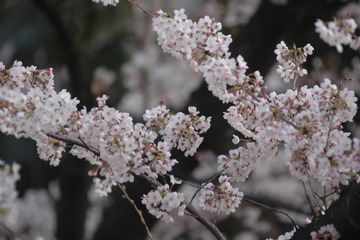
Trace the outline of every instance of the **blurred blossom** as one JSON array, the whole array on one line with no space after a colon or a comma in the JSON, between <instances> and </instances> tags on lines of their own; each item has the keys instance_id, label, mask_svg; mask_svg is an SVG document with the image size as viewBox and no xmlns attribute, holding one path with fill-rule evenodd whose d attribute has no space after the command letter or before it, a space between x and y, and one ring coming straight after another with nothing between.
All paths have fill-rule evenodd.
<instances>
[{"instance_id":1,"label":"blurred blossom","mask_svg":"<svg viewBox=\"0 0 360 240\"><path fill-rule=\"evenodd\" d=\"M13 41L7 40L0 49L0 58L3 62L7 63L11 61L10 59L12 58L16 49L16 47Z\"/></svg>"},{"instance_id":2,"label":"blurred blossom","mask_svg":"<svg viewBox=\"0 0 360 240\"><path fill-rule=\"evenodd\" d=\"M14 222L8 224L9 228L21 236L26 237L30 239L34 239L41 238L50 240L55 239L56 216L53 199L49 195L45 189L39 190L28 190L23 198L15 200L13 207L14 215L13 213Z\"/></svg>"},{"instance_id":3,"label":"blurred blossom","mask_svg":"<svg viewBox=\"0 0 360 240\"><path fill-rule=\"evenodd\" d=\"M223 21L224 26L229 27L235 26L241 24L246 24L250 19L256 12L261 2L260 0L233 0L235 1L230 1L228 2L226 12Z\"/></svg>"},{"instance_id":4,"label":"blurred blossom","mask_svg":"<svg viewBox=\"0 0 360 240\"><path fill-rule=\"evenodd\" d=\"M355 2L349 2L337 12L337 16L342 17L346 16L350 16L358 20L360 17L360 4Z\"/></svg>"},{"instance_id":5,"label":"blurred blossom","mask_svg":"<svg viewBox=\"0 0 360 240\"><path fill-rule=\"evenodd\" d=\"M272 3L276 5L286 5L288 2L288 0L270 0L271 2Z\"/></svg>"},{"instance_id":6,"label":"blurred blossom","mask_svg":"<svg viewBox=\"0 0 360 240\"><path fill-rule=\"evenodd\" d=\"M13 216L12 211L14 202L18 195L16 188L16 183L20 178L19 172L20 168L20 164L13 163L12 165L4 164L6 163L0 159L0 221L6 225L9 223L17 223L12 217Z\"/></svg>"},{"instance_id":7,"label":"blurred blossom","mask_svg":"<svg viewBox=\"0 0 360 240\"><path fill-rule=\"evenodd\" d=\"M325 22L319 19L315 23L315 30L323 41L331 46L335 46L338 52L341 53L343 52L343 45L348 45L354 50L358 50L360 47L360 37L355 36L355 31L358 27L355 19L348 17L350 18L336 18L332 21Z\"/></svg>"},{"instance_id":8,"label":"blurred blossom","mask_svg":"<svg viewBox=\"0 0 360 240\"><path fill-rule=\"evenodd\" d=\"M245 231L241 233L236 236L235 236L234 240L259 240L259 237L257 235L250 231Z\"/></svg>"},{"instance_id":9,"label":"blurred blossom","mask_svg":"<svg viewBox=\"0 0 360 240\"><path fill-rule=\"evenodd\" d=\"M169 107L177 109L183 108L188 102L192 92L198 88L202 81L201 74L195 73L189 68L185 62L181 62L170 57L162 55L159 48L155 46L151 46L144 51L138 51L132 55L132 59L120 69L124 77L124 84L128 91L122 99L119 105L119 109L130 112L132 115L139 116L147 109L158 105L161 100Z\"/></svg>"},{"instance_id":10,"label":"blurred blossom","mask_svg":"<svg viewBox=\"0 0 360 240\"><path fill-rule=\"evenodd\" d=\"M110 205L112 200L110 196L109 196L105 198L100 196L96 193L94 185L93 185L89 188L88 193L89 205L86 213L85 228L84 232L85 236L84 239L87 240L93 239L92 238L103 218L103 212L104 208Z\"/></svg>"},{"instance_id":11,"label":"blurred blossom","mask_svg":"<svg viewBox=\"0 0 360 240\"><path fill-rule=\"evenodd\" d=\"M346 68L343 69L343 71L342 75L347 77L353 79L352 81L345 81L343 85L353 90L358 94L360 94L360 58L358 57L354 57L351 61L351 65Z\"/></svg>"},{"instance_id":12,"label":"blurred blossom","mask_svg":"<svg viewBox=\"0 0 360 240\"><path fill-rule=\"evenodd\" d=\"M94 73L94 77L93 81L91 85L91 92L96 98L105 94L108 95L109 93L109 89L111 85L115 80L117 75L113 72L103 67L99 67L95 69Z\"/></svg>"},{"instance_id":13,"label":"blurred blossom","mask_svg":"<svg viewBox=\"0 0 360 240\"><path fill-rule=\"evenodd\" d=\"M91 0L96 3L102 2L104 6L110 5L115 6L119 3L119 0Z\"/></svg>"},{"instance_id":14,"label":"blurred blossom","mask_svg":"<svg viewBox=\"0 0 360 240\"><path fill-rule=\"evenodd\" d=\"M195 156L199 163L199 165L193 170L192 174L195 179L202 180L209 178L213 176L217 173L217 156L210 150L202 150L204 151L199 151Z\"/></svg>"},{"instance_id":15,"label":"blurred blossom","mask_svg":"<svg viewBox=\"0 0 360 240\"><path fill-rule=\"evenodd\" d=\"M53 201L46 190L27 190L23 198L17 198L18 195L15 184L20 178L19 171L20 165L13 163L12 165L8 165L1 161L0 162L0 222L9 228L19 236L29 239L47 239L51 240L54 239L55 227L56 222L55 219L55 213Z\"/></svg>"}]
</instances>

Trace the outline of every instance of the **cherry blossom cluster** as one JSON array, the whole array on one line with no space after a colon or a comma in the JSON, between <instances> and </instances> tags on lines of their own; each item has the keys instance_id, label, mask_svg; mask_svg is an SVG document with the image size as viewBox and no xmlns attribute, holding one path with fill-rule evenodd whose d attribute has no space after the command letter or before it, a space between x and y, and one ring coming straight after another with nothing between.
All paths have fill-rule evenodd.
<instances>
[{"instance_id":1,"label":"cherry blossom cluster","mask_svg":"<svg viewBox=\"0 0 360 240\"><path fill-rule=\"evenodd\" d=\"M202 72L209 89L213 94L225 103L234 103L234 106L230 106L224 118L228 120L229 124L244 135L248 137L254 137L253 129L256 127L256 115L259 110L259 106L264 105L266 109L265 99L258 96L262 89L263 79L258 71L246 75L247 65L242 56L238 56L236 59L230 58L229 45L232 41L231 37L221 33L221 24L216 22L208 17L201 18L197 23L187 19L183 9L174 11L174 17L159 10L155 15L153 19L153 29L158 33L158 42L162 47L164 51L179 59L186 60L194 70ZM261 142L261 147L255 147L264 154L267 149L274 149L274 141L263 141L259 137L257 141ZM238 164L239 168L243 165L249 165L247 161ZM237 173L236 175L240 176L248 175L248 173ZM248 172L253 168L251 165Z\"/></svg>"},{"instance_id":2,"label":"cherry blossom cluster","mask_svg":"<svg viewBox=\"0 0 360 240\"><path fill-rule=\"evenodd\" d=\"M85 158L94 165L98 165L98 167L89 173L94 177L94 181L100 194L105 195L111 191L111 187L117 183L132 182L134 178L133 174L137 175L141 174L145 174L152 178L156 179L159 174L165 174L171 171L177 160L171 158L171 149L176 146L187 154L195 154L203 138L199 134L206 132L210 126L210 118L207 119L203 116L198 116L198 111L193 107L189 107L189 115L181 113L171 114L165 105L160 105L150 110L145 111L144 118L146 125L139 123L133 124L132 119L128 113L122 113L105 105L107 97L103 97L97 98L99 107L92 108L88 113L84 108L72 123L71 129L77 129L74 133L69 132L70 136L80 137L86 140L87 145L99 150L100 154L99 157L87 150L78 146L74 146L69 152L80 158ZM159 141L158 135L162 136ZM155 131L158 130L159 134Z\"/></svg>"},{"instance_id":3,"label":"cherry blossom cluster","mask_svg":"<svg viewBox=\"0 0 360 240\"><path fill-rule=\"evenodd\" d=\"M208 85L210 91L224 102L232 102L243 97L245 90L256 94L260 91L263 80L258 71L250 75L245 75L247 64L240 55L237 59L229 58L229 45L232 41L231 37L220 32L222 25L207 16L196 22L189 20L185 14L184 9L174 10L174 17L159 10L154 16L153 21L153 29L158 33L158 44L161 45L164 52L169 53L178 59L188 61L191 67L196 71L202 72Z\"/></svg>"},{"instance_id":4,"label":"cherry blossom cluster","mask_svg":"<svg viewBox=\"0 0 360 240\"><path fill-rule=\"evenodd\" d=\"M141 117L146 109L150 108L157 105L162 100L166 103L167 107L174 109L182 109L187 106L189 97L194 90L199 87L202 82L202 78L200 73L196 73L189 67L187 63L175 59L169 55L163 56L162 51L157 45L146 46L146 49L139 50L135 52L131 51L131 60L120 68L124 77L123 83L127 90L119 105L119 109L129 112L132 116ZM171 75L171 81L169 78Z\"/></svg>"},{"instance_id":5,"label":"cherry blossom cluster","mask_svg":"<svg viewBox=\"0 0 360 240\"><path fill-rule=\"evenodd\" d=\"M309 44L308 44L302 48L297 48L294 44L294 49L290 50L288 48L284 41L281 41L277 46L275 53L277 56L276 58L279 63L277 71L284 80L284 82L288 82L291 80L297 81L296 80L299 76L301 77L307 74L307 70L301 66L305 63L308 55L312 55L314 48Z\"/></svg>"},{"instance_id":6,"label":"cherry blossom cluster","mask_svg":"<svg viewBox=\"0 0 360 240\"><path fill-rule=\"evenodd\" d=\"M187 206L181 203L184 201L184 193L179 193L171 191L171 190L168 184L158 187L154 190L152 190L147 194L143 196L142 202L147 208L150 214L154 215L157 218L162 220L166 222L174 222L173 218L170 216L170 212L174 209L179 208L179 215L184 215L184 209Z\"/></svg>"},{"instance_id":7,"label":"cherry blossom cluster","mask_svg":"<svg viewBox=\"0 0 360 240\"><path fill-rule=\"evenodd\" d=\"M185 156L193 156L204 139L199 134L206 132L210 127L211 116L207 118L204 116L198 116L199 112L196 108L192 106L188 107L189 115L185 115L185 114L181 112L176 114L169 114L169 110L163 105L159 105L159 106L145 112L144 117L145 122L146 120L146 126L151 128L160 127L159 134L163 136L163 139L169 147L171 149L175 147L185 152Z\"/></svg>"},{"instance_id":8,"label":"cherry blossom cluster","mask_svg":"<svg viewBox=\"0 0 360 240\"><path fill-rule=\"evenodd\" d=\"M134 124L129 114L120 112L105 105L107 96L97 98L99 107L94 107L88 113L85 108L72 119L68 135L74 137L80 137L87 145L99 150L99 156L79 146L75 146L71 149L70 153L80 158L85 158L97 167L88 174L94 177L94 181L98 188L99 193L105 195L110 192L113 185L129 181L132 182L134 178L131 172L137 174L146 173L153 177L157 177L157 168L149 164L161 161L168 166L165 168L170 169L177 161L170 158L171 154L164 147L161 142L155 143L157 136L155 132L147 131L143 124Z\"/></svg>"},{"instance_id":9,"label":"cherry blossom cluster","mask_svg":"<svg viewBox=\"0 0 360 240\"><path fill-rule=\"evenodd\" d=\"M312 240L323 240L321 239L335 240L339 239L341 237L339 233L336 229L333 224L329 224L324 226L323 226L317 231L315 231L311 232L311 234Z\"/></svg>"},{"instance_id":10,"label":"cherry blossom cluster","mask_svg":"<svg viewBox=\"0 0 360 240\"><path fill-rule=\"evenodd\" d=\"M264 157L264 152L268 151L269 154L273 154L271 150L265 144L262 149L262 147L258 145L254 142L250 142L243 146L229 151L229 156L223 155L218 155L218 171L224 172L230 176L232 181L239 181L243 182L248 178L251 171L255 169Z\"/></svg>"},{"instance_id":11,"label":"cherry blossom cluster","mask_svg":"<svg viewBox=\"0 0 360 240\"><path fill-rule=\"evenodd\" d=\"M202 187L201 191L201 195L199 198L199 205L203 210L215 213L225 212L227 214L233 213L238 206L240 205L242 198L245 195L237 189L239 188L233 188L229 182L230 178L227 176L223 175L219 177L219 181L220 185L216 187L212 182L208 183Z\"/></svg>"},{"instance_id":12,"label":"cherry blossom cluster","mask_svg":"<svg viewBox=\"0 0 360 240\"><path fill-rule=\"evenodd\" d=\"M186 155L194 155L203 139L199 134L205 133L210 128L210 119L199 115L195 107L189 107L189 115L181 113L171 114L164 104L146 112L144 118L148 127L140 123L134 124L130 115L119 111L106 105L107 96L97 98L98 106L89 110L85 109L78 111L76 107L79 101L71 98L69 93L63 90L56 94L53 88L53 77L51 69L43 70L38 70L34 67L26 68L22 66L21 62L15 62L11 69L5 69L4 65L0 63L0 79L1 83L0 94L0 130L5 133L14 135L18 137L30 137L36 141L40 157L45 160L50 160L51 165L58 165L62 154L66 146L66 142L53 137L54 134L79 140L85 148L76 144L71 147L70 153L79 158L83 158L90 162L95 168L88 173L93 177L98 192L103 196L110 192L113 185L134 180L134 175L145 174L152 178L156 179L159 174L167 174L178 161L171 158L171 149L176 147L184 151ZM160 108L167 116L155 114ZM157 121L155 125L149 124L152 120ZM159 140L156 130L160 132L161 138ZM151 118L155 116L156 120Z\"/></svg>"},{"instance_id":13,"label":"cherry blossom cluster","mask_svg":"<svg viewBox=\"0 0 360 240\"><path fill-rule=\"evenodd\" d=\"M355 35L355 30L357 29L357 25L356 21L352 18L335 18L333 21L325 22L319 19L315 23L315 30L319 35L321 39L331 46L335 46L338 52L341 53L343 50L343 45L349 45L351 49L358 50L360 47L360 37Z\"/></svg>"},{"instance_id":14,"label":"cherry blossom cluster","mask_svg":"<svg viewBox=\"0 0 360 240\"><path fill-rule=\"evenodd\" d=\"M319 86L310 88L306 86L279 94L273 92L268 95L263 92L263 78L258 71L246 75L247 65L242 56L230 58L229 45L232 41L231 37L220 32L222 26L209 17L203 17L197 23L187 19L186 13L182 10L175 10L174 17L160 10L153 17L153 29L158 33L158 42L164 51L179 59L187 61L194 70L202 73L210 91L224 103L231 104L224 116L231 126L246 138L245 144L229 151L228 155L218 155L218 169L223 175L218 178L219 186L211 182L204 183L200 188L199 206L207 212L231 214L239 206L244 195L239 189L231 186L231 182L245 181L253 169L264 159L276 156L279 144L283 146L287 165L293 175L306 182L311 175L325 187L334 188L353 179L360 179L357 174L360 170L360 139L351 140L348 133L342 131L342 123L352 121L357 109L354 91L339 88L327 79ZM63 90L58 93L54 91L52 69L38 70L33 66L26 68L18 61L9 70L0 62L0 131L18 137L27 137L35 139L40 157L54 166L58 165L68 143L72 143L70 153L91 163L94 168L89 172L100 195L107 195L114 185L134 181L134 175L143 175L153 180L170 173L178 160L171 158L171 150L176 148L184 152L184 156L193 156L204 139L200 135L210 128L211 117L201 116L195 107L188 107L189 115L181 112L174 114L162 104L146 111L143 117L144 123L134 123L130 115L106 106L107 96L97 97L98 106L91 109L77 110L78 99L72 99L69 93ZM183 215L185 210L185 194L173 191L172 186L180 183L170 174L171 184L158 185L142 198L142 202L153 216L166 222L174 222L170 214L175 209L179 209L179 215ZM313 51L311 44L291 50L282 41L275 51L280 65L278 71L286 83L308 73L301 65ZM343 44L348 44L357 50L360 46L360 40L352 38L357 24L351 18L327 24L320 20L316 23L317 31L341 52ZM333 225L328 225L310 234L314 240L329 237L336 239L340 237ZM100 0L105 5L115 5L120 1ZM13 170L15 180L19 169L14 165ZM14 184L5 182L9 190ZM292 231L282 239L292 237ZM238 144L240 140L235 137L234 144ZM6 190L0 196L5 198Z\"/></svg>"},{"instance_id":15,"label":"cherry blossom cluster","mask_svg":"<svg viewBox=\"0 0 360 240\"><path fill-rule=\"evenodd\" d=\"M235 59L229 58L228 45L231 41L229 37L220 33L221 25L206 17L195 23L187 19L183 9L174 11L174 16L158 11L153 20L153 26L158 35L158 40L164 51L169 53L178 58L188 61L193 68L202 72L211 92L224 102L234 103L228 109L224 116L232 127L240 132L245 136L254 140L236 149L230 151L228 156L221 155L218 157L219 171L224 171L231 177L231 181L244 181L261 160L276 155L279 142L285 147L285 151L291 173L304 181L314 175L325 187L334 187L341 183L346 184L358 170L357 166L349 155L353 146L348 134L342 131L341 123L352 120L357 110L355 93L346 89L339 89L327 79L319 86L312 88L305 86L298 90L289 90L284 94L271 93L269 96L261 92L263 81L259 72L246 75L247 64L240 55ZM278 61L283 64L297 67L285 76L289 79L306 74L306 70L301 67L308 55L312 55L313 47L309 44L302 48L288 49L284 42L280 42L275 51Z\"/></svg>"},{"instance_id":16,"label":"cherry blossom cluster","mask_svg":"<svg viewBox=\"0 0 360 240\"><path fill-rule=\"evenodd\" d=\"M15 61L13 66L9 69L5 69L4 65L0 62L0 81L1 85L0 92L0 130L5 133L17 137L29 137L36 141L40 158L47 161L50 160L51 165L58 165L66 143L47 137L43 132L50 132L60 130L61 127L65 125L71 116L72 112L76 111L76 106L79 101L71 98L69 93L63 90L58 93L53 89L53 78L52 69L38 70L33 66L25 68L20 61Z\"/></svg>"},{"instance_id":17,"label":"cherry blossom cluster","mask_svg":"<svg viewBox=\"0 0 360 240\"><path fill-rule=\"evenodd\" d=\"M328 78L320 85L313 88L303 87L299 90L289 90L284 94L279 94L271 93L269 97L271 102L272 120L279 118L290 119L289 123L282 121L272 122L267 120L257 129L260 135L271 133L276 139L284 144L285 150L285 156L287 156L290 172L302 180L306 180L309 175L313 176L318 179L321 184L327 187L332 187L336 186L340 183L345 184L351 179L353 172L357 172L358 168L353 164L356 162L350 159L348 153L352 147L352 142L349 137L349 133L343 133L341 123L348 121L352 121L357 109L355 102L357 100L353 92L345 88L341 90L331 83ZM281 132L276 130L281 128Z\"/></svg>"}]
</instances>

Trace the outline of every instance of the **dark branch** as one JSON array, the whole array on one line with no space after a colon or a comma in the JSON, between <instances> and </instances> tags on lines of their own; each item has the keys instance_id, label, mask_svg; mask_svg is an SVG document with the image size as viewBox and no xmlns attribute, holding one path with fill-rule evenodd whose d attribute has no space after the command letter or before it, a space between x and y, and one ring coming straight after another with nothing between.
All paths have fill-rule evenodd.
<instances>
[{"instance_id":1,"label":"dark branch","mask_svg":"<svg viewBox=\"0 0 360 240\"><path fill-rule=\"evenodd\" d=\"M100 152L96 149L89 146L80 139L72 138L65 136L57 134L52 133L48 133L47 136L64 142L67 143L79 146L84 148L92 152L97 156L100 156Z\"/></svg>"},{"instance_id":2,"label":"dark branch","mask_svg":"<svg viewBox=\"0 0 360 240\"><path fill-rule=\"evenodd\" d=\"M355 184L353 183L346 187L340 194L340 198L331 205L326 211L324 215L319 214L318 219L314 220L309 224L304 227L297 230L293 236L292 240L312 240L310 235L312 231L317 231L323 226L329 224L333 224L338 232L340 233L342 240L350 239L354 239L360 236L360 184Z\"/></svg>"}]
</instances>

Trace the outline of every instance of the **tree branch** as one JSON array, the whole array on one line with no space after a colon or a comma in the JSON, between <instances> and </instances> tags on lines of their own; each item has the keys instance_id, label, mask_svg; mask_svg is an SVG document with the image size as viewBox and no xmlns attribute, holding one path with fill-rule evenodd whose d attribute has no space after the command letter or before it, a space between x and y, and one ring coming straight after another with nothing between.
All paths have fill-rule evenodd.
<instances>
[{"instance_id":1,"label":"tree branch","mask_svg":"<svg viewBox=\"0 0 360 240\"><path fill-rule=\"evenodd\" d=\"M193 207L190 203L184 202L186 206L186 210L196 219L202 224L219 240L227 240L224 236L216 226L216 225L212 223L208 220L202 216L200 214L198 210ZM84 148L92 152L97 156L100 156L100 152L96 149L93 148L82 141L81 140L53 133L48 133L47 136L61 141L79 146ZM138 177L143 179L144 180L148 183L155 187L161 186L162 184L158 181L155 179L153 179L144 174L136 175L133 173L131 173Z\"/></svg>"},{"instance_id":2,"label":"tree branch","mask_svg":"<svg viewBox=\"0 0 360 240\"><path fill-rule=\"evenodd\" d=\"M145 14L150 16L153 17L153 14L152 14L139 5L137 2L131 0L127 0L128 2L134 5L143 11Z\"/></svg>"},{"instance_id":3,"label":"tree branch","mask_svg":"<svg viewBox=\"0 0 360 240\"><path fill-rule=\"evenodd\" d=\"M117 184L124 194L125 197L130 203L134 208L139 216L146 230L148 237L149 235L150 240L153 240L151 233L146 222L140 209L138 208L133 199L132 200L128 194L127 194L125 186L120 185L119 183Z\"/></svg>"},{"instance_id":4,"label":"tree branch","mask_svg":"<svg viewBox=\"0 0 360 240\"><path fill-rule=\"evenodd\" d=\"M89 146L83 141L79 139L69 137L53 133L47 133L47 136L64 142L75 145L79 146L88 150L95 154L95 155L99 157L100 156L100 152L96 149Z\"/></svg>"}]
</instances>

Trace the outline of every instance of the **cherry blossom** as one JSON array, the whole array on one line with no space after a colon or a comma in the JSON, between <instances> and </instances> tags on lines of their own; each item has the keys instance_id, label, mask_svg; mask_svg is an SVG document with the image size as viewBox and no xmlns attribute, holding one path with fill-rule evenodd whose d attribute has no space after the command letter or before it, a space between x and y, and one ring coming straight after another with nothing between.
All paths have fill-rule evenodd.
<instances>
[{"instance_id":1,"label":"cherry blossom","mask_svg":"<svg viewBox=\"0 0 360 240\"><path fill-rule=\"evenodd\" d=\"M178 161L171 158L171 148L177 147L185 152L185 155L193 155L203 140L200 134L204 133L210 128L210 119L199 115L195 107L189 107L190 114L186 115L182 113L170 114L163 105L155 108L152 114L150 110L143 116L149 128L160 127L160 133L162 140L158 139L159 134L140 123L134 124L130 115L119 111L106 105L107 96L97 97L98 106L89 110L85 109L78 111L76 107L78 100L72 99L69 93L63 90L56 94L53 88L53 77L51 69L37 71L35 67L26 68L22 66L21 62L15 62L12 68L7 71L2 63L1 67L2 85L0 90L2 94L0 100L1 131L19 137L30 137L36 141L40 158L49 161L51 165L57 166L66 147L66 142L51 137L55 134L80 139L78 140L88 148L83 148L75 145L70 149L70 153L80 158L84 158L95 166L89 173L93 178L99 195L107 195L115 184L134 181L134 175L145 174L152 178L157 178L159 174L167 174ZM150 121L151 117L164 117L164 119L157 119L152 127ZM162 108L166 116L156 115ZM99 151L96 155L93 150Z\"/></svg>"},{"instance_id":2,"label":"cherry blossom","mask_svg":"<svg viewBox=\"0 0 360 240\"><path fill-rule=\"evenodd\" d=\"M351 164L345 153L351 149L351 141L348 134L342 132L341 123L352 120L356 112L356 98L353 91L346 89L339 89L327 79L319 86L312 88L305 86L298 90L289 90L284 94L269 93L269 96L261 94L263 81L261 75L257 72L246 75L247 64L240 55L235 59L229 58L227 37L220 32L221 26L208 17L203 18L196 23L186 19L184 13L180 18L175 14L174 19L160 11L154 17L153 23L154 29L159 35L159 43L165 51L180 59L186 60L197 71L202 71L208 84L209 90L222 101L234 103L223 116L231 126L248 138L253 138L254 141L229 152L229 156L220 155L218 159L219 166L218 170L227 172L231 177L231 181L244 181L258 164L264 156L269 157L269 153L276 154L278 142L283 143L291 173L304 181L311 175L316 177L325 187L333 187L340 183L344 184L351 179ZM304 75L308 72L301 65L313 51L313 47L309 44L302 48L288 49L284 42L280 42L275 51L279 62L286 71L281 73L287 81Z\"/></svg>"},{"instance_id":3,"label":"cherry blossom","mask_svg":"<svg viewBox=\"0 0 360 240\"><path fill-rule=\"evenodd\" d=\"M277 71L284 80L284 82L288 82L292 80L296 81L297 77L307 75L307 70L302 67L302 65L306 60L308 55L312 55L314 48L309 44L308 44L302 48L296 48L294 45L294 49L290 50L282 40L277 46L275 53L278 57L276 58L281 65L279 65Z\"/></svg>"},{"instance_id":4,"label":"cherry blossom","mask_svg":"<svg viewBox=\"0 0 360 240\"><path fill-rule=\"evenodd\" d=\"M245 144L245 147L241 147L229 151L229 157L222 155L218 156L218 171L222 171L230 175L232 181L245 181L249 176L251 172L260 162L263 157L263 150L258 145L253 142Z\"/></svg>"},{"instance_id":5,"label":"cherry blossom","mask_svg":"<svg viewBox=\"0 0 360 240\"><path fill-rule=\"evenodd\" d=\"M312 240L316 240L327 239L336 240L340 238L341 237L340 235L336 229L333 224L329 224L321 227L318 231L315 231L311 232L311 234Z\"/></svg>"},{"instance_id":6,"label":"cherry blossom","mask_svg":"<svg viewBox=\"0 0 360 240\"><path fill-rule=\"evenodd\" d=\"M343 45L350 45L351 49L358 50L360 47L359 37L354 34L357 27L356 21L352 18L335 18L333 21L325 22L319 19L315 23L315 31L319 34L321 39L331 46L335 46L338 52L341 53L343 52Z\"/></svg>"},{"instance_id":7,"label":"cherry blossom","mask_svg":"<svg viewBox=\"0 0 360 240\"><path fill-rule=\"evenodd\" d=\"M179 212L179 215L183 215L184 207L182 203L184 200L184 193L171 192L169 185L165 184L164 186L160 186L153 190L152 190L147 194L143 196L142 202L147 208L150 214L154 215L157 218L162 220L166 222L173 222L173 218L170 216L170 212L174 209L182 206Z\"/></svg>"},{"instance_id":8,"label":"cherry blossom","mask_svg":"<svg viewBox=\"0 0 360 240\"><path fill-rule=\"evenodd\" d=\"M199 198L199 206L204 210L214 213L224 212L228 214L235 212L235 209L240 205L242 198L244 194L237 189L239 188L233 188L229 182L230 178L222 174L219 179L220 186L216 186L212 183L208 183L202 187L201 191L201 195Z\"/></svg>"},{"instance_id":9,"label":"cherry blossom","mask_svg":"<svg viewBox=\"0 0 360 240\"><path fill-rule=\"evenodd\" d=\"M170 149L176 147L182 151L184 151L186 156L190 155L191 156L195 154L203 139L204 138L198 135L205 132L210 128L211 117L206 118L205 116L198 116L198 112L195 107L189 107L188 109L190 114L186 115L180 112L174 115L172 114L168 114L169 110L165 108L165 106L161 105L150 110L147 110L144 115L144 119L147 127L160 127L159 135L160 133L163 137L163 140L167 143Z\"/></svg>"}]
</instances>

